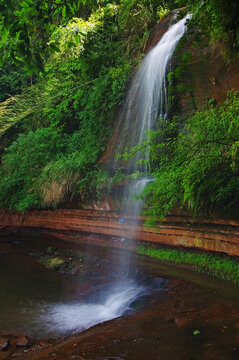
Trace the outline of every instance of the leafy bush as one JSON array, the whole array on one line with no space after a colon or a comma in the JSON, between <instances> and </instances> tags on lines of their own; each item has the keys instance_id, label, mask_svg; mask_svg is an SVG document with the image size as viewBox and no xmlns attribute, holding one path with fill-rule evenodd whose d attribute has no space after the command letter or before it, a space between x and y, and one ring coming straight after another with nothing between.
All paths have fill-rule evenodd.
<instances>
[{"instance_id":1,"label":"leafy bush","mask_svg":"<svg viewBox=\"0 0 239 360\"><path fill-rule=\"evenodd\" d=\"M22 66L17 66L13 64L12 64L10 59L8 59L0 69L0 102L6 100L9 96L17 94L21 92L23 88L29 86L29 79L27 79Z\"/></svg>"},{"instance_id":2,"label":"leafy bush","mask_svg":"<svg viewBox=\"0 0 239 360\"><path fill-rule=\"evenodd\" d=\"M2 160L0 187L1 187L0 206L21 209L42 206L56 206L78 197L85 199L89 193L100 195L100 187L106 180L106 174L97 166L97 161L104 150L112 131L116 111L122 102L126 87L132 68L132 64L136 64L139 52L142 47L142 40L136 43L128 44L126 30L120 26L122 13L123 2L119 6L110 4L106 0L103 7L99 8L86 20L74 18L67 25L57 28L50 38L52 45L57 44L58 49L52 49L51 55L35 85L23 91L20 95L11 98L0 104L0 135L5 133L18 124L18 132L23 132L11 146L5 150L5 154ZM53 140L47 138L46 133L48 128L52 130L58 145L54 151L50 145ZM37 145L41 150L33 161L32 156L32 150L30 145L34 141L35 154ZM19 160L24 148L24 162ZM56 133L56 127L62 129ZM131 54L132 47L135 55ZM150 7L150 1L146 6Z\"/></svg>"},{"instance_id":3,"label":"leafy bush","mask_svg":"<svg viewBox=\"0 0 239 360\"><path fill-rule=\"evenodd\" d=\"M188 209L196 216L204 214L227 214L233 216L237 215L234 211L238 204L239 192L239 100L238 93L230 94L222 106L209 105L208 109L197 113L187 120L183 127L179 130L178 119L163 125L159 131L155 132L150 144L151 150L151 160L157 163L157 167L152 171L155 181L151 182L145 190L144 195L147 206L145 214L155 219L162 218L170 212L175 206ZM160 134L160 138L156 134Z\"/></svg>"},{"instance_id":4,"label":"leafy bush","mask_svg":"<svg viewBox=\"0 0 239 360\"><path fill-rule=\"evenodd\" d=\"M16 6L14 21L22 18L25 22L24 29L20 25L19 34L12 33L18 22L12 25L8 22L1 44L4 53L6 40L12 34L12 40L9 44L10 48L15 50L14 57L22 59L27 55L24 65L32 71L37 71L44 65L33 86L24 90L18 95L9 98L0 104L0 136L5 133L8 138L3 144L14 143L5 149L0 170L0 206L21 209L43 206L56 206L80 195L83 199L90 193L97 193L100 197L100 185L108 181L104 172L98 168L97 163L106 146L113 129L115 115L122 102L132 69L137 65L149 30L156 22L158 18L177 5L181 1L131 0L121 0L110 3L106 0L85 2L80 0L73 6L73 1L66 5L58 1L54 3L55 21L51 18L45 28L43 21L37 33L35 27L41 17L45 20L48 7L46 0L37 10L30 1L17 3L10 9L3 0L5 21L10 19ZM211 108L205 112L199 113L187 121L183 131L177 136L179 124L174 122L169 126L160 127L160 135L152 134L150 163L156 180L148 186L145 194L148 207L147 214L161 217L168 213L175 205L188 206L195 214L223 207L232 209L238 195L238 162L237 97L231 97L222 109ZM29 39L33 41L37 37L37 42L31 44L32 53L22 47ZM11 91L16 84L9 69L9 85ZM25 84L19 69L19 89ZM15 42L17 36L23 36L20 42ZM84 19L74 18L81 13ZM186 0L187 4L199 2ZM219 7L214 3L212 11ZM215 172L221 175L215 178ZM211 6L214 0L210 0Z\"/></svg>"},{"instance_id":5,"label":"leafy bush","mask_svg":"<svg viewBox=\"0 0 239 360\"><path fill-rule=\"evenodd\" d=\"M48 162L56 157L58 153L64 149L64 136L54 127L42 128L35 131L36 132L31 131L27 134L20 134L17 140L7 149L2 161L2 166L0 172L0 202L2 207L13 208L21 210L28 208L32 208L39 207L43 205L39 191L37 182L43 168Z\"/></svg>"},{"instance_id":6,"label":"leafy bush","mask_svg":"<svg viewBox=\"0 0 239 360\"><path fill-rule=\"evenodd\" d=\"M188 6L186 7L191 8L194 14L194 23L199 25L200 32L204 34L207 34L210 40L214 42L220 40L224 40L225 45L232 51L230 52L238 55L239 47L239 21L237 15L239 11L239 4L237 0L233 0L229 2L222 0L209 0L205 1L197 0L179 0L182 4Z\"/></svg>"}]
</instances>

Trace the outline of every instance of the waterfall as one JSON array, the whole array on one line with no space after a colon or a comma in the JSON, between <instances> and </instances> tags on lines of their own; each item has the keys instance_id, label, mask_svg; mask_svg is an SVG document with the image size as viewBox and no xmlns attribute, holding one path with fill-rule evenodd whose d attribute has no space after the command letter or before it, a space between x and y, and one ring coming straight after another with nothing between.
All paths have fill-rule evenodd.
<instances>
[{"instance_id":1,"label":"waterfall","mask_svg":"<svg viewBox=\"0 0 239 360\"><path fill-rule=\"evenodd\" d=\"M130 85L126 100L118 119L119 132L115 152L117 154L124 152L126 146L130 149L140 142L144 139L146 130L152 130L159 116L164 120L167 116L168 111L167 90L167 76L170 66L170 62L175 49L180 39L186 31L186 23L190 15L188 15L170 27L157 44L144 58ZM134 195L140 194L148 182L152 181L148 174L147 161L139 162L140 159L146 160L150 154L146 152L144 155L137 153L135 157L127 163L126 172L127 175L140 173L140 177L135 179L129 178L121 190L121 194L118 194L118 188L116 188L116 196L118 200L121 196L121 204L120 219L130 232L130 244L133 245L133 241L137 236L138 226L140 221L137 217L141 213L142 201L134 199ZM118 254L114 262L115 267L126 279L130 270L133 266L130 252ZM120 161L116 155L110 167L117 171L120 167ZM119 245L124 244L127 246L127 241L121 234L120 228L118 237L122 239Z\"/></svg>"},{"instance_id":2,"label":"waterfall","mask_svg":"<svg viewBox=\"0 0 239 360\"><path fill-rule=\"evenodd\" d=\"M164 119L167 115L167 101L166 78L167 72L173 53L178 42L185 32L187 16L172 26L171 26L159 42L145 57L131 84L124 108L121 113L118 121L121 133L121 139L126 140L129 147L132 147L142 140L146 130L152 130L159 115ZM122 315L128 310L133 302L148 291L146 287L129 277L129 269L132 264L132 260L129 252L119 252L115 253L116 258L112 259L114 269L116 276L115 281L107 285L106 288L102 286L100 293L86 302L81 302L66 304L55 304L48 306L46 313L43 317L44 323L49 319L47 327L51 333L59 330L75 332L87 328L96 324ZM147 165L140 166L137 162L139 155L137 155L133 163L129 164L128 173L140 170L145 175L137 180L126 184L124 188L124 198L128 199L127 204L122 210L122 216L127 215L138 215L140 211L141 202L131 200L134 193L140 193L150 179L147 175ZM122 148L122 141L118 141L117 148L119 153ZM112 167L117 169L119 161L115 160ZM118 276L119 272L123 276L120 280Z\"/></svg>"},{"instance_id":3,"label":"waterfall","mask_svg":"<svg viewBox=\"0 0 239 360\"><path fill-rule=\"evenodd\" d=\"M183 35L186 29L186 22L190 15L188 15L171 26L154 48L146 55L141 64L131 83L125 104L119 118L120 130L120 139L117 145L116 152L121 152L125 147L125 142L129 148L131 148L142 141L147 130L152 130L159 116L164 120L167 116L168 111L167 90L167 74L174 51L180 39ZM135 181L128 181L124 188L123 195L123 201L126 205L122 205L122 215L129 215L138 216L142 204L140 200L134 202L133 195L139 194L151 179L147 175L147 162L138 163L138 159L142 159L142 155L138 153L133 160L129 162L126 170L128 174L140 172L144 176ZM119 161L115 160L112 167L116 169L119 167ZM143 160L148 158L149 153L145 152Z\"/></svg>"}]
</instances>

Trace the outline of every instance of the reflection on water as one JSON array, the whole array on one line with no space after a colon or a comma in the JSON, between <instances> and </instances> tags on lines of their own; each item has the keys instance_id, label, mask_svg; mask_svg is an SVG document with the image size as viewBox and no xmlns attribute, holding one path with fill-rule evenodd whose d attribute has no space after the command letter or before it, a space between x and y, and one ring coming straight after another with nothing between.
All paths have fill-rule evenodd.
<instances>
[{"instance_id":1,"label":"reflection on water","mask_svg":"<svg viewBox=\"0 0 239 360\"><path fill-rule=\"evenodd\" d=\"M45 268L39 264L35 263L32 259L19 253L14 248L14 252L0 256L0 282L1 286L0 297L0 331L7 331L12 332L19 331L28 333L34 336L38 334L38 329L36 329L36 319L39 315L39 310L41 312L42 304L61 300L62 301L67 299L64 289L65 280L58 274Z\"/></svg>"}]
</instances>

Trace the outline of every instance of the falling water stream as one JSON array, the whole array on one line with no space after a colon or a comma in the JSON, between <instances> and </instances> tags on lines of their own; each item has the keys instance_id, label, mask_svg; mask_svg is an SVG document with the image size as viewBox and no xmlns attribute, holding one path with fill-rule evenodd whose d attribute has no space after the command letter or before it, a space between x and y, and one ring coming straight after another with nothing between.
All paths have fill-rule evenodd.
<instances>
[{"instance_id":1,"label":"falling water stream","mask_svg":"<svg viewBox=\"0 0 239 360\"><path fill-rule=\"evenodd\" d=\"M170 27L160 40L145 57L142 62L131 83L125 104L118 120L120 127L119 139L116 144L116 155L109 166L117 171L120 166L120 162L117 153L124 152L125 146L130 149L143 141L147 132L153 129L158 117L162 119L166 119L168 111L167 90L167 76L174 51L179 41L186 31L186 23L190 16L188 15ZM133 160L129 160L126 170L127 175L135 174L137 179L131 178L125 184L123 190L121 209L121 217L128 216L136 218L141 213L142 203L142 199L134 200L134 196L139 195L147 184L153 180L148 174L148 168L147 161L138 161L145 160L149 157L149 152L147 151L143 154L139 152L134 156ZM115 267L124 269L124 273L127 275L132 264L132 259L129 253L118 256ZM132 229L132 240L134 234ZM121 241L126 240L121 237Z\"/></svg>"},{"instance_id":2,"label":"falling water stream","mask_svg":"<svg viewBox=\"0 0 239 360\"><path fill-rule=\"evenodd\" d=\"M145 57L131 84L125 105L119 119L121 125L120 129L121 139L127 139L127 147L131 148L142 142L147 132L153 129L158 117L162 119L166 119L168 111L167 90L167 74L169 70L172 56L177 45L186 30L186 24L189 14L178 22L171 26L158 43ZM138 152L132 161L128 163L127 173L140 173L144 175L136 180L128 182L125 187L123 198L126 204L123 208L123 214L137 216L140 212L141 205L141 200L135 201L132 200L133 196L141 193L146 184L152 180L147 174L148 167L147 162L143 161L139 162L139 159L146 160L150 153L146 151L144 155ZM118 151L122 150L122 145L119 140ZM117 158L113 167L117 169Z\"/></svg>"},{"instance_id":3,"label":"falling water stream","mask_svg":"<svg viewBox=\"0 0 239 360\"><path fill-rule=\"evenodd\" d=\"M132 147L143 139L146 130L152 129L159 115L164 118L167 116L167 101L166 78L168 68L174 51L178 42L183 35L186 29L186 23L188 16L170 27L158 43L145 57L131 84L125 105L120 116L120 121L123 125L121 131L123 135L130 132L130 139L128 146ZM107 320L123 315L126 311L130 309L130 304L138 298L147 292L147 287L141 285L137 282L125 276L124 278L107 285L107 290L103 289L96 300L90 299L88 303L60 304L49 306L47 313L44 315L49 324L49 328L53 330L60 327L67 330L81 330L101 322ZM128 197L127 205L123 210L125 214L138 215L140 211L141 202L132 200L133 194L141 192L143 188L150 179L147 175L147 167L143 169L145 176L125 187L125 197ZM129 255L120 254L117 261L117 268L125 269L124 274L128 274L130 263ZM135 172L140 169L136 158L133 167L131 171Z\"/></svg>"},{"instance_id":4,"label":"falling water stream","mask_svg":"<svg viewBox=\"0 0 239 360\"><path fill-rule=\"evenodd\" d=\"M120 115L121 133L122 138L131 136L127 146L131 147L135 145L143 139L146 130L152 129L159 115L164 119L167 115L167 101L166 78L167 72L173 53L178 42L185 32L187 16L175 24L171 26L158 43L145 57L131 84L125 105ZM51 333L62 331L63 334L71 331L73 332L85 329L98 323L121 316L130 309L132 303L138 298L147 292L147 286L141 284L131 278L125 278L113 281L102 287L102 291L92 298L87 301L62 302L62 303L52 301L41 308L39 320ZM139 214L141 205L140 201L136 202L132 200L133 194L141 192L147 182L151 180L147 175L147 166L139 168L136 157L133 165L128 165L131 167L130 172L136 172L139 170L145 174L143 177L125 186L124 192L127 199L127 205L124 209L125 214L135 215ZM129 261L120 256L120 267L125 268L129 266Z\"/></svg>"}]
</instances>

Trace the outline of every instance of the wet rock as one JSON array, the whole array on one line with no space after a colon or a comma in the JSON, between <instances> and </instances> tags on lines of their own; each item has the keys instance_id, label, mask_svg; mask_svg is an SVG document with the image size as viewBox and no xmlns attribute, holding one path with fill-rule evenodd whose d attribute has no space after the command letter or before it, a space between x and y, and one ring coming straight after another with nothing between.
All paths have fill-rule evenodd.
<instances>
[{"instance_id":1,"label":"wet rock","mask_svg":"<svg viewBox=\"0 0 239 360\"><path fill-rule=\"evenodd\" d=\"M22 335L21 337L20 335L16 341L16 347L28 347L29 345L29 340L27 336L26 335Z\"/></svg>"},{"instance_id":2,"label":"wet rock","mask_svg":"<svg viewBox=\"0 0 239 360\"><path fill-rule=\"evenodd\" d=\"M12 242L13 245L17 245L20 244L20 241L17 240Z\"/></svg>"},{"instance_id":3,"label":"wet rock","mask_svg":"<svg viewBox=\"0 0 239 360\"><path fill-rule=\"evenodd\" d=\"M6 250L0 252L0 256L6 255L11 253L9 252L11 251L4 251Z\"/></svg>"},{"instance_id":4,"label":"wet rock","mask_svg":"<svg viewBox=\"0 0 239 360\"><path fill-rule=\"evenodd\" d=\"M239 347L238 345L234 345L236 346L233 346L232 351L232 353L231 356L232 354L231 359L234 360L238 360L239 356Z\"/></svg>"},{"instance_id":5,"label":"wet rock","mask_svg":"<svg viewBox=\"0 0 239 360\"><path fill-rule=\"evenodd\" d=\"M31 351L37 351L47 346L47 343L43 342L40 342L32 346L31 347Z\"/></svg>"},{"instance_id":6,"label":"wet rock","mask_svg":"<svg viewBox=\"0 0 239 360\"><path fill-rule=\"evenodd\" d=\"M8 338L6 337L11 338L12 334L8 331L1 331L0 334L0 339L4 338Z\"/></svg>"},{"instance_id":7,"label":"wet rock","mask_svg":"<svg viewBox=\"0 0 239 360\"><path fill-rule=\"evenodd\" d=\"M179 288L183 289L187 287L187 283L185 281L176 279L173 279L169 281L168 288L170 289Z\"/></svg>"},{"instance_id":8,"label":"wet rock","mask_svg":"<svg viewBox=\"0 0 239 360\"><path fill-rule=\"evenodd\" d=\"M166 319L167 323L174 323L175 321L175 319L170 317Z\"/></svg>"},{"instance_id":9,"label":"wet rock","mask_svg":"<svg viewBox=\"0 0 239 360\"><path fill-rule=\"evenodd\" d=\"M17 353L12 354L11 358L12 357L13 358L17 358L23 356L23 353L21 352Z\"/></svg>"},{"instance_id":10,"label":"wet rock","mask_svg":"<svg viewBox=\"0 0 239 360\"><path fill-rule=\"evenodd\" d=\"M186 317L177 317L176 319L175 317L175 322L179 328L180 328L186 325L192 321L190 318Z\"/></svg>"},{"instance_id":11,"label":"wet rock","mask_svg":"<svg viewBox=\"0 0 239 360\"><path fill-rule=\"evenodd\" d=\"M6 351L10 343L10 340L6 338L0 337L0 351Z\"/></svg>"},{"instance_id":12,"label":"wet rock","mask_svg":"<svg viewBox=\"0 0 239 360\"><path fill-rule=\"evenodd\" d=\"M125 360L119 357L115 357L109 356L111 357L102 357L95 359L98 360Z\"/></svg>"},{"instance_id":13,"label":"wet rock","mask_svg":"<svg viewBox=\"0 0 239 360\"><path fill-rule=\"evenodd\" d=\"M178 299L177 299L174 306L176 308L174 309L181 310L185 307L185 301Z\"/></svg>"}]
</instances>

